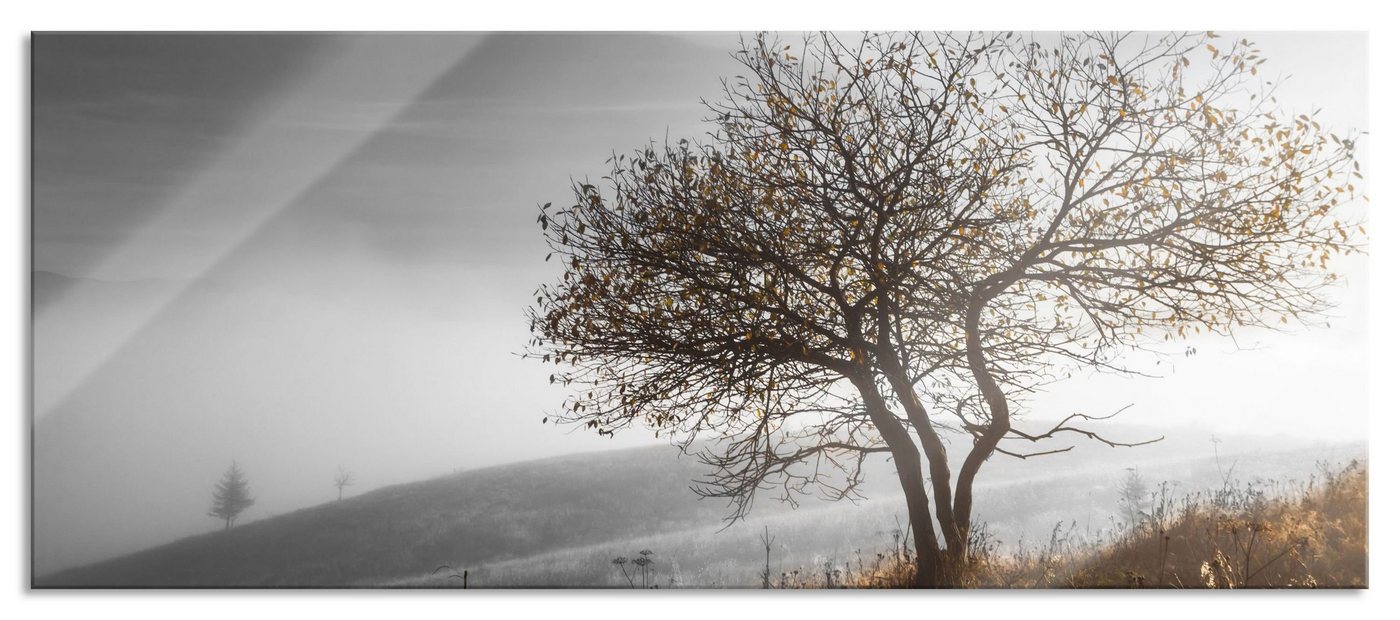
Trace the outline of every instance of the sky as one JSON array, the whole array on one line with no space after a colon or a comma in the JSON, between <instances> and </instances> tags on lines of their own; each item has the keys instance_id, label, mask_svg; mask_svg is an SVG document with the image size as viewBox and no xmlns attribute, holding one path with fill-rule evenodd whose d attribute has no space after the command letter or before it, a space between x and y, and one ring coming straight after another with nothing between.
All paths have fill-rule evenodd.
<instances>
[{"instance_id":1,"label":"sky","mask_svg":"<svg viewBox=\"0 0 1400 620\"><path fill-rule=\"evenodd\" d=\"M35 35L33 42L33 170L35 566L39 573L219 527L203 514L214 481L232 459L244 466L258 500L248 517L261 518L334 498L332 476L343 465L359 479L349 493L474 467L655 441L643 432L611 440L539 422L564 396L547 382L548 368L518 358L529 335L524 313L536 286L557 276L534 221L538 204L569 201L571 180L600 176L612 152L704 133L702 98L718 94L720 77L735 75L736 34L509 34L439 35ZM1360 258L1345 263L1349 287L1338 290L1331 328L1292 334L1248 333L1237 342L1196 339L1200 355L1169 357L1156 381L1079 376L1054 386L1036 400L1037 415L1104 414L1132 402L1131 422L1243 432L1264 428L1301 437L1354 440L1365 435L1366 264ZM1278 97L1341 127L1366 128L1365 38L1358 34L1244 33L1262 47L1272 69L1292 74Z\"/></svg>"}]
</instances>

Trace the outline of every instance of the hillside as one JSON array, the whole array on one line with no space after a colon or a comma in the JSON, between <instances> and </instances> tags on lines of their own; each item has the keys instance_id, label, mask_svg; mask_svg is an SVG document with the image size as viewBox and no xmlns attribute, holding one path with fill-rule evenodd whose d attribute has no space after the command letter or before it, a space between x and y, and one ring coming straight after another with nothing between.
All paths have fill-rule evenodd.
<instances>
[{"instance_id":1,"label":"hillside","mask_svg":"<svg viewBox=\"0 0 1400 620\"><path fill-rule=\"evenodd\" d=\"M700 471L677 459L674 448L663 447L564 457L477 470L416 483L391 486L354 497L183 540L104 562L36 578L37 587L204 587L335 586L425 571L445 562L481 563L588 542L719 523L726 509L722 502L698 502L688 487Z\"/></svg>"},{"instance_id":2,"label":"hillside","mask_svg":"<svg viewBox=\"0 0 1400 620\"><path fill-rule=\"evenodd\" d=\"M858 565L889 549L903 511L884 462L868 467L867 499L857 504L804 501L799 509L764 500L747 519L725 528L726 504L718 500L699 500L689 489L706 471L694 461L665 446L561 457L499 466L374 490L361 495L193 537L107 561L36 577L35 587L335 587L360 586L459 587L439 566L471 570L473 587L552 586L627 587L611 559L649 549L656 553L658 584L690 587L753 586L762 561L757 535L767 528L779 538L774 550L774 570L810 571L824 565ZM1062 521L1076 520L1083 532L1108 525L1117 507L1115 486L1125 466L1137 466L1153 479L1169 480L1182 491L1210 488L1219 462L1189 445L1156 445L1131 451L1085 446L1079 457L1053 456L1030 466L1017 460L995 459L988 466L978 510L989 531L1008 546L1040 543ZM1365 455L1362 445L1297 447L1237 438L1226 442L1251 449L1221 456L1239 467L1239 476L1307 478L1314 463Z\"/></svg>"}]
</instances>

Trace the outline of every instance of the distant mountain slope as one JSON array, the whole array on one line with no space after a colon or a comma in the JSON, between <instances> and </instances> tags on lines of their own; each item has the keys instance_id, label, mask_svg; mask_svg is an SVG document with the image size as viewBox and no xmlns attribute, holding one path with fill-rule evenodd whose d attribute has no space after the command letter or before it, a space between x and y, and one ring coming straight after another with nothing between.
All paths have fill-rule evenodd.
<instances>
[{"instance_id":1,"label":"distant mountain slope","mask_svg":"<svg viewBox=\"0 0 1400 620\"><path fill-rule=\"evenodd\" d=\"M498 466L395 486L202 535L95 564L35 577L34 587L338 587L364 585L449 586L447 578L432 573L440 565L471 568L477 585L624 585L607 560L650 547L682 568L667 567L667 575L684 573L688 585L752 585L756 532L771 524L780 535L784 561L797 565L885 545L901 511L889 464L878 460L866 467L868 501L857 507L808 499L797 512L775 501L759 501L749 522L717 536L729 507L721 500L699 500L689 488L707 471L693 459L665 446L561 457ZM1116 510L1116 486L1125 466L1142 466L1149 480L1179 480L1186 489L1213 485L1218 465L1207 440L1188 436L1184 446L1165 442L1131 450L1085 445L1076 458L1060 454L1031 462L993 458L986 471L978 518L987 521L1007 543L1047 533L1057 520L1088 518L1103 526ZM1364 456L1365 446L1299 446L1295 443L1229 437L1224 445L1244 448L1221 454L1224 467L1242 466L1237 475L1306 478L1314 462Z\"/></svg>"},{"instance_id":2,"label":"distant mountain slope","mask_svg":"<svg viewBox=\"0 0 1400 620\"><path fill-rule=\"evenodd\" d=\"M391 486L354 497L199 536L103 562L35 578L35 587L205 587L334 586L429 571L444 561L487 562L609 539L721 523L726 507L722 501L699 502L688 486L703 472L691 459L678 459L675 448L659 447L555 458L471 471L416 483Z\"/></svg>"}]
</instances>

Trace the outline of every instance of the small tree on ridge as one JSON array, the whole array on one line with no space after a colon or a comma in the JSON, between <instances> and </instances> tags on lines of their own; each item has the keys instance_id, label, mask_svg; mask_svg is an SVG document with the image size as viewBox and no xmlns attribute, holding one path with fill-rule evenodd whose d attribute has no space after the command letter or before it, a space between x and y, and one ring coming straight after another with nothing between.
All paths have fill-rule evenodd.
<instances>
[{"instance_id":1,"label":"small tree on ridge","mask_svg":"<svg viewBox=\"0 0 1400 620\"><path fill-rule=\"evenodd\" d=\"M243 472L235 460L225 472L222 479L217 483L214 495L214 503L208 515L225 520L225 529L229 529L238 516L242 512L253 504L254 500L249 494L248 484Z\"/></svg>"},{"instance_id":2,"label":"small tree on ridge","mask_svg":"<svg viewBox=\"0 0 1400 620\"><path fill-rule=\"evenodd\" d=\"M353 474L342 466L337 471L334 478L333 485L338 489L338 501L343 498L343 489L347 486L352 486L354 483Z\"/></svg>"}]
</instances>

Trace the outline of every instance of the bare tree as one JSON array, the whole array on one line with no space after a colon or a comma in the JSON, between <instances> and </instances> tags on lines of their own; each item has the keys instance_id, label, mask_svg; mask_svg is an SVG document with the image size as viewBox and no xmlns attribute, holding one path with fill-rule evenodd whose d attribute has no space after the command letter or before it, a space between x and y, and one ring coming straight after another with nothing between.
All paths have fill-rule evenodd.
<instances>
[{"instance_id":1,"label":"bare tree","mask_svg":"<svg viewBox=\"0 0 1400 620\"><path fill-rule=\"evenodd\" d=\"M216 485L213 506L207 515L223 519L225 523L225 529L229 529L238 516L247 508L254 504L254 500L249 494L248 484L243 472L236 462L233 462Z\"/></svg>"},{"instance_id":2,"label":"bare tree","mask_svg":"<svg viewBox=\"0 0 1400 620\"><path fill-rule=\"evenodd\" d=\"M1207 35L1136 36L1092 34L1060 37L1051 46L1013 35L870 35L849 42L832 35L809 36L795 48L759 35L734 56L747 73L725 84L725 96L710 104L714 129L703 142L680 141L613 156L605 188L578 182L573 206L543 208L538 221L565 270L560 281L540 287L531 315L532 355L561 369L549 379L572 388L556 420L610 433L640 423L701 454L714 473L697 491L733 500L736 519L768 488L789 502L802 493L854 498L866 456L887 453L895 464L909 511L919 585L962 585L971 523L973 482L982 464L996 451L1023 458L1068 449L1022 452L1001 445L1004 439L1036 442L1065 432L1120 446L1074 421L1097 419L1077 413L1045 432L1012 424L1023 396L1068 369L1090 367L1124 371L1122 352L1203 329L1219 332L1314 316L1323 309L1327 259L1353 250L1360 227L1334 210L1353 193L1353 139L1329 135L1311 116L1282 117L1257 72L1261 59L1246 40L1221 51ZM945 443L948 433L970 433L972 449L954 472Z\"/></svg>"},{"instance_id":3,"label":"bare tree","mask_svg":"<svg viewBox=\"0 0 1400 620\"><path fill-rule=\"evenodd\" d=\"M773 586L771 568L771 554L772 546L775 541L775 537L770 533L766 525L763 532L759 538L764 548L765 560L763 568L760 574L763 589L771 589Z\"/></svg>"},{"instance_id":4,"label":"bare tree","mask_svg":"<svg viewBox=\"0 0 1400 620\"><path fill-rule=\"evenodd\" d=\"M343 497L343 489L354 484L353 474L341 465L338 469L333 479L333 486L337 487L338 495L337 500L340 501Z\"/></svg>"}]
</instances>

